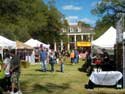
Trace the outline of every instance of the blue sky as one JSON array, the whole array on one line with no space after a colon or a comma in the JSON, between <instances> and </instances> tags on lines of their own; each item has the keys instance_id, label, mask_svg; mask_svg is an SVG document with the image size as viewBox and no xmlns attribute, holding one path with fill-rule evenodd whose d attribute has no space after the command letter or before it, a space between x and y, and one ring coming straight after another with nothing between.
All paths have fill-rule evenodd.
<instances>
[{"instance_id":1,"label":"blue sky","mask_svg":"<svg viewBox=\"0 0 125 94\"><path fill-rule=\"evenodd\" d=\"M65 18L70 22L68 23L73 23L71 24L75 23L80 20L92 25L93 26L94 26L96 21L98 18L97 16L93 15L92 16L91 10L95 7L96 3L100 1L101 0L54 0L56 1L55 5L59 11L63 14L64 14ZM43 0L46 1L47 3L47 0Z\"/></svg>"}]
</instances>

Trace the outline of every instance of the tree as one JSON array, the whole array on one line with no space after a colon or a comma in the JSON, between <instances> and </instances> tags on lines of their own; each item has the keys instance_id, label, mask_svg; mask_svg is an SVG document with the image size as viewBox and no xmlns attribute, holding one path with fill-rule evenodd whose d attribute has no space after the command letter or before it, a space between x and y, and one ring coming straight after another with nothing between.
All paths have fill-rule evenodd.
<instances>
[{"instance_id":1,"label":"tree","mask_svg":"<svg viewBox=\"0 0 125 94\"><path fill-rule=\"evenodd\" d=\"M56 40L59 38L60 32L59 32L62 26L61 17L62 19L62 14L53 6L49 6L43 2L43 0L7 0L0 0L0 34L1 34L11 39L16 40L25 41L29 39L31 37L38 39L41 41L48 42L52 42L52 39Z\"/></svg>"},{"instance_id":2,"label":"tree","mask_svg":"<svg viewBox=\"0 0 125 94\"><path fill-rule=\"evenodd\" d=\"M103 16L108 14L109 15L116 15L118 13L125 13L125 0L102 0L96 4L96 9L95 7L92 11L93 14L102 15L103 15Z\"/></svg>"},{"instance_id":3,"label":"tree","mask_svg":"<svg viewBox=\"0 0 125 94\"><path fill-rule=\"evenodd\" d=\"M54 5L53 2L49 2L48 5L47 21L47 23L48 23L46 27L47 28L44 28L43 32L44 30L44 35L47 43L48 41L50 44L54 42L55 41L60 41L60 35L62 27L62 20L60 20L64 17L63 16L57 9Z\"/></svg>"},{"instance_id":4,"label":"tree","mask_svg":"<svg viewBox=\"0 0 125 94\"><path fill-rule=\"evenodd\" d=\"M64 31L69 31L69 25L68 20L64 19L63 22L63 27Z\"/></svg>"},{"instance_id":5,"label":"tree","mask_svg":"<svg viewBox=\"0 0 125 94\"><path fill-rule=\"evenodd\" d=\"M115 28L116 23L119 19L117 15L119 13L125 13L125 0L102 0L96 4L96 6L92 11L93 14L101 17L96 23L95 30L96 34L96 38L99 37L103 32L104 34L104 31L108 29L110 26L114 26Z\"/></svg>"},{"instance_id":6,"label":"tree","mask_svg":"<svg viewBox=\"0 0 125 94\"><path fill-rule=\"evenodd\" d=\"M82 21L78 21L78 26L81 27L91 27L90 24L88 24Z\"/></svg>"}]
</instances>

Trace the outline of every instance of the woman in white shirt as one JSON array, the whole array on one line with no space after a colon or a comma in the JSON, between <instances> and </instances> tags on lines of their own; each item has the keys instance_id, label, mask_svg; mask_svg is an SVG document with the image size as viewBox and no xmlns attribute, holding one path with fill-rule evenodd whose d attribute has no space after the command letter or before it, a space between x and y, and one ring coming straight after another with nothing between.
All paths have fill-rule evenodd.
<instances>
[{"instance_id":1,"label":"woman in white shirt","mask_svg":"<svg viewBox=\"0 0 125 94\"><path fill-rule=\"evenodd\" d=\"M5 75L10 75L10 71L9 73L10 67L10 58L9 54L6 54L5 59L3 61L5 73Z\"/></svg>"}]
</instances>

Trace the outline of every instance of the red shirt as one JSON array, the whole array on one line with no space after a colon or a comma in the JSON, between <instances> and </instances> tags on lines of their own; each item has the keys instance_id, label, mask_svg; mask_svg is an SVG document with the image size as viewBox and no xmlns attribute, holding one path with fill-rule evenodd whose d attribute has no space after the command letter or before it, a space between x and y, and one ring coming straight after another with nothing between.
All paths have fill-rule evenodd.
<instances>
[{"instance_id":1,"label":"red shirt","mask_svg":"<svg viewBox=\"0 0 125 94\"><path fill-rule=\"evenodd\" d=\"M97 65L100 65L101 64L101 60L97 59L96 59L94 63Z\"/></svg>"}]
</instances>

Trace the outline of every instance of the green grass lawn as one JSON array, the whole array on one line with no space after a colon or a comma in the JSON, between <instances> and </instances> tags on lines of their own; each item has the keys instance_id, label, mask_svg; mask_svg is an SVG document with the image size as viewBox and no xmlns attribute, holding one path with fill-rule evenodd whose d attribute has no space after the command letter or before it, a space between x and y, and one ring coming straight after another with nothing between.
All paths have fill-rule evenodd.
<instances>
[{"instance_id":1,"label":"green grass lawn","mask_svg":"<svg viewBox=\"0 0 125 94\"><path fill-rule=\"evenodd\" d=\"M41 68L40 64L33 65L29 65L31 66L27 68L26 69L22 68L21 79L21 89L23 93L24 94L125 94L123 89L119 90L112 88L95 88L92 90L86 90L84 87L85 84L87 84L89 78L85 75L87 74L83 72L80 72L78 69L79 67L80 69L84 62L82 61L80 61L80 63L75 65L71 65L68 60L67 63L65 65L65 69L64 73L59 72L60 68L60 65L57 64L55 67L55 69L56 71L52 73L48 71L49 72L45 72L37 71ZM49 70L49 67L48 68Z\"/></svg>"}]
</instances>

